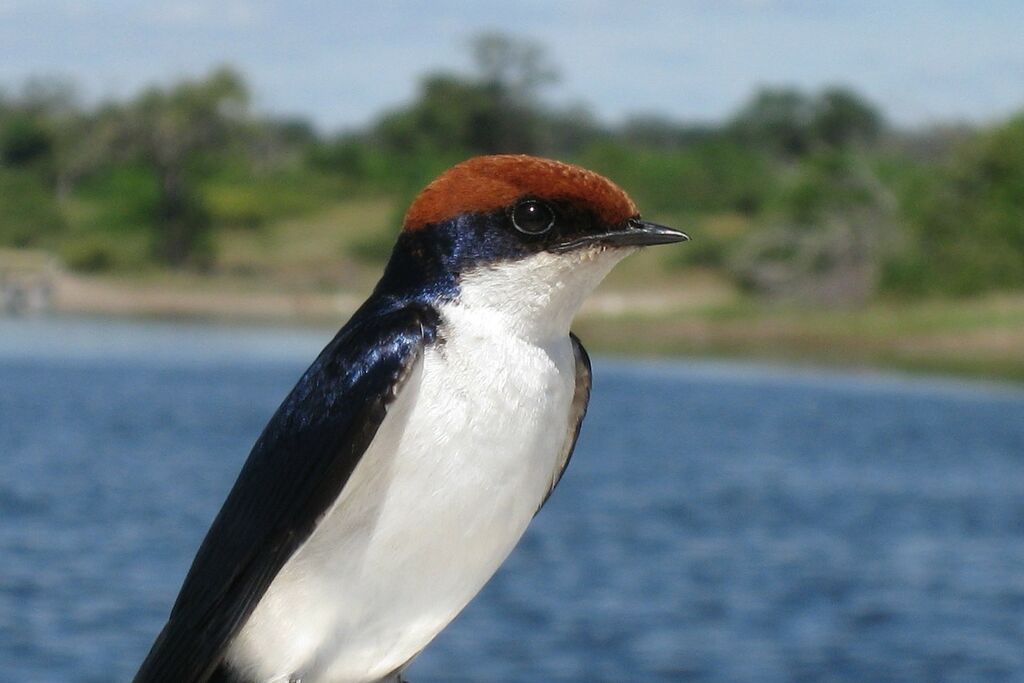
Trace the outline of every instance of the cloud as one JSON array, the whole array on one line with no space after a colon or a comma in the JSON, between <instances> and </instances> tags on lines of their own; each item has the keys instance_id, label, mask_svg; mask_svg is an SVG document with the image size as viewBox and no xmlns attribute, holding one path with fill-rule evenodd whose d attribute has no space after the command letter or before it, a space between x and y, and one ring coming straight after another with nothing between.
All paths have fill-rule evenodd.
<instances>
[{"instance_id":1,"label":"cloud","mask_svg":"<svg viewBox=\"0 0 1024 683\"><path fill-rule=\"evenodd\" d=\"M761 83L793 84L810 89L833 83L848 83L879 103L897 122L910 124L941 119L986 119L1024 106L1024 90L1017 75L1024 69L1024 42L1016 35L1024 21L1024 6L1016 0L992 0L981 10L965 2L813 2L802 0L659 0L631 4L602 0L561 3L436 0L429 5L411 0L375 4L296 0L170 0L162 4L120 0L0 0L0 87L9 87L32 75L63 74L77 79L87 96L125 95L150 82L198 74L219 63L236 64L252 81L258 102L270 110L310 116L323 128L357 124L413 95L418 78L428 70L469 68L466 44L476 32L495 29L541 42L564 75L552 93L562 101L586 102L601 117L614 119L639 110L690 119L713 120L728 114Z\"/></svg>"}]
</instances>

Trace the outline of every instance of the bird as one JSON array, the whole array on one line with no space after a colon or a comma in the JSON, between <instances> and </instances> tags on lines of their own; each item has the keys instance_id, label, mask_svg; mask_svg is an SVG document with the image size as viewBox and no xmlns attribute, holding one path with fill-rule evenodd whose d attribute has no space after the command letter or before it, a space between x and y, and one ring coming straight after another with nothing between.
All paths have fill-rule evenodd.
<instances>
[{"instance_id":1,"label":"bird","mask_svg":"<svg viewBox=\"0 0 1024 683\"><path fill-rule=\"evenodd\" d=\"M308 368L265 426L200 546L166 623L134 678L135 683L367 683L402 680L405 668L466 606L506 559L560 480L574 450L592 390L589 354L569 327L585 299L620 260L642 247L688 240L684 232L643 220L634 201L612 181L583 167L539 157L511 154L473 157L449 168L426 186L408 207L398 239L377 286Z\"/></svg>"}]
</instances>

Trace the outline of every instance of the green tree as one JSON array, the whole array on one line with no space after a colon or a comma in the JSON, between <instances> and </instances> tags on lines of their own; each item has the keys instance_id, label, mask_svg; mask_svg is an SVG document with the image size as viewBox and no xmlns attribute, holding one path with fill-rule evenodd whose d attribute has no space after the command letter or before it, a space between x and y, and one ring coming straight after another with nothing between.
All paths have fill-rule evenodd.
<instances>
[{"instance_id":1,"label":"green tree","mask_svg":"<svg viewBox=\"0 0 1024 683\"><path fill-rule=\"evenodd\" d=\"M815 139L833 148L844 148L857 143L872 143L876 141L884 128L883 118L878 109L856 93L846 88L837 87L826 90L816 99L811 127Z\"/></svg>"},{"instance_id":2,"label":"green tree","mask_svg":"<svg viewBox=\"0 0 1024 683\"><path fill-rule=\"evenodd\" d=\"M78 115L74 107L73 89L62 81L35 79L27 82L16 96L0 97L0 243L19 247L49 245L66 227L54 191L54 178L65 130L71 120Z\"/></svg>"},{"instance_id":3,"label":"green tree","mask_svg":"<svg viewBox=\"0 0 1024 683\"><path fill-rule=\"evenodd\" d=\"M8 166L24 166L50 157L54 147L54 141L52 133L39 118L23 113L19 113L0 124L0 162Z\"/></svg>"},{"instance_id":4,"label":"green tree","mask_svg":"<svg viewBox=\"0 0 1024 683\"><path fill-rule=\"evenodd\" d=\"M418 97L411 105L385 115L377 127L377 137L390 148L398 151L416 153L433 150L460 150L465 153L485 154L507 152L531 153L539 151L545 139L545 112L539 97L541 89L555 80L556 72L547 61L542 47L536 43L515 40L499 34L485 34L474 39L470 46L474 61L474 70L469 76L444 72L429 74L422 80Z\"/></svg>"},{"instance_id":5,"label":"green tree","mask_svg":"<svg viewBox=\"0 0 1024 683\"><path fill-rule=\"evenodd\" d=\"M813 141L812 127L815 111L815 103L799 90L786 88L778 89L767 88L760 90L734 117L728 126L735 136L747 144L766 148L785 157L799 157L810 151Z\"/></svg>"},{"instance_id":6,"label":"green tree","mask_svg":"<svg viewBox=\"0 0 1024 683\"><path fill-rule=\"evenodd\" d=\"M482 105L475 113L470 123L470 141L474 150L483 153L512 152L538 152L544 138L545 111L539 96L543 88L558 81L557 71L549 62L542 46L536 42L513 39L501 33L486 33L475 38L470 45L477 73L476 84L483 94Z\"/></svg>"},{"instance_id":7,"label":"green tree","mask_svg":"<svg viewBox=\"0 0 1024 683\"><path fill-rule=\"evenodd\" d=\"M153 245L155 257L169 265L176 266L201 264L210 257L209 217L197 188L197 179L210 157L228 147L234 136L243 130L242 122L247 112L249 96L244 80L234 71L223 68L200 80L181 82L169 88L151 88L126 105L113 110L100 117L99 128L106 128L114 157L135 159L150 169L156 175L159 192L157 204L154 208L155 230Z\"/></svg>"},{"instance_id":8,"label":"green tree","mask_svg":"<svg viewBox=\"0 0 1024 683\"><path fill-rule=\"evenodd\" d=\"M895 200L863 156L857 153L828 150L809 155L788 174L788 180L770 208L763 228L751 234L732 259L731 272L741 286L760 294L828 305L861 303L876 293L879 265L892 234L899 230Z\"/></svg>"},{"instance_id":9,"label":"green tree","mask_svg":"<svg viewBox=\"0 0 1024 683\"><path fill-rule=\"evenodd\" d=\"M822 148L844 149L858 143L865 144L875 142L884 128L884 121L879 111L865 99L848 88L832 87L813 97L793 88L762 89L735 115L729 126L733 134L746 143L768 149L787 159L799 158Z\"/></svg>"},{"instance_id":10,"label":"green tree","mask_svg":"<svg viewBox=\"0 0 1024 683\"><path fill-rule=\"evenodd\" d=\"M652 114L630 116L617 131L622 140L631 144L658 149L685 147L700 143L716 137L717 131L709 126L687 125L661 115Z\"/></svg>"},{"instance_id":11,"label":"green tree","mask_svg":"<svg viewBox=\"0 0 1024 683\"><path fill-rule=\"evenodd\" d=\"M939 173L937 182L928 183L926 196L918 201L912 220L913 234L905 249L887 263L884 284L890 289L899 291L947 293L965 295L996 289L1024 288L1024 132L1024 115L1019 115L1006 123L979 134L962 145L948 168Z\"/></svg>"}]
</instances>

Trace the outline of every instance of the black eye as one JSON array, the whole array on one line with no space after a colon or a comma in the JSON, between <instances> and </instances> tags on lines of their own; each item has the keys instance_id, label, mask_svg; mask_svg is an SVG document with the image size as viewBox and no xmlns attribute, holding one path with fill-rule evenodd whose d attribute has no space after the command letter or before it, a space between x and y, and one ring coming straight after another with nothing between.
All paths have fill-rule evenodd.
<instances>
[{"instance_id":1,"label":"black eye","mask_svg":"<svg viewBox=\"0 0 1024 683\"><path fill-rule=\"evenodd\" d=\"M514 206L512 213L512 221L515 228L524 233L534 235L544 233L553 226L555 218L553 211L545 204L536 200L525 200Z\"/></svg>"}]
</instances>

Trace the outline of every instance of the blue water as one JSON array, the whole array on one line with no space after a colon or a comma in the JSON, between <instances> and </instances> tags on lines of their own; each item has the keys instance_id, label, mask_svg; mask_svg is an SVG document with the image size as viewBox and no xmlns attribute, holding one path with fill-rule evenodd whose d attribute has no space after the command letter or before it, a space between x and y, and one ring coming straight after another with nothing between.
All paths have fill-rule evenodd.
<instances>
[{"instance_id":1,"label":"blue water","mask_svg":"<svg viewBox=\"0 0 1024 683\"><path fill-rule=\"evenodd\" d=\"M414 683L448 682L873 681L1024 681L1024 390L978 383L825 373L698 362L642 363L596 359L592 404L575 458L557 492L506 565L464 614L415 662L409 674ZM204 532L264 422L330 333L66 320L0 321L0 679L14 681L112 681L129 679L162 623Z\"/></svg>"}]
</instances>

